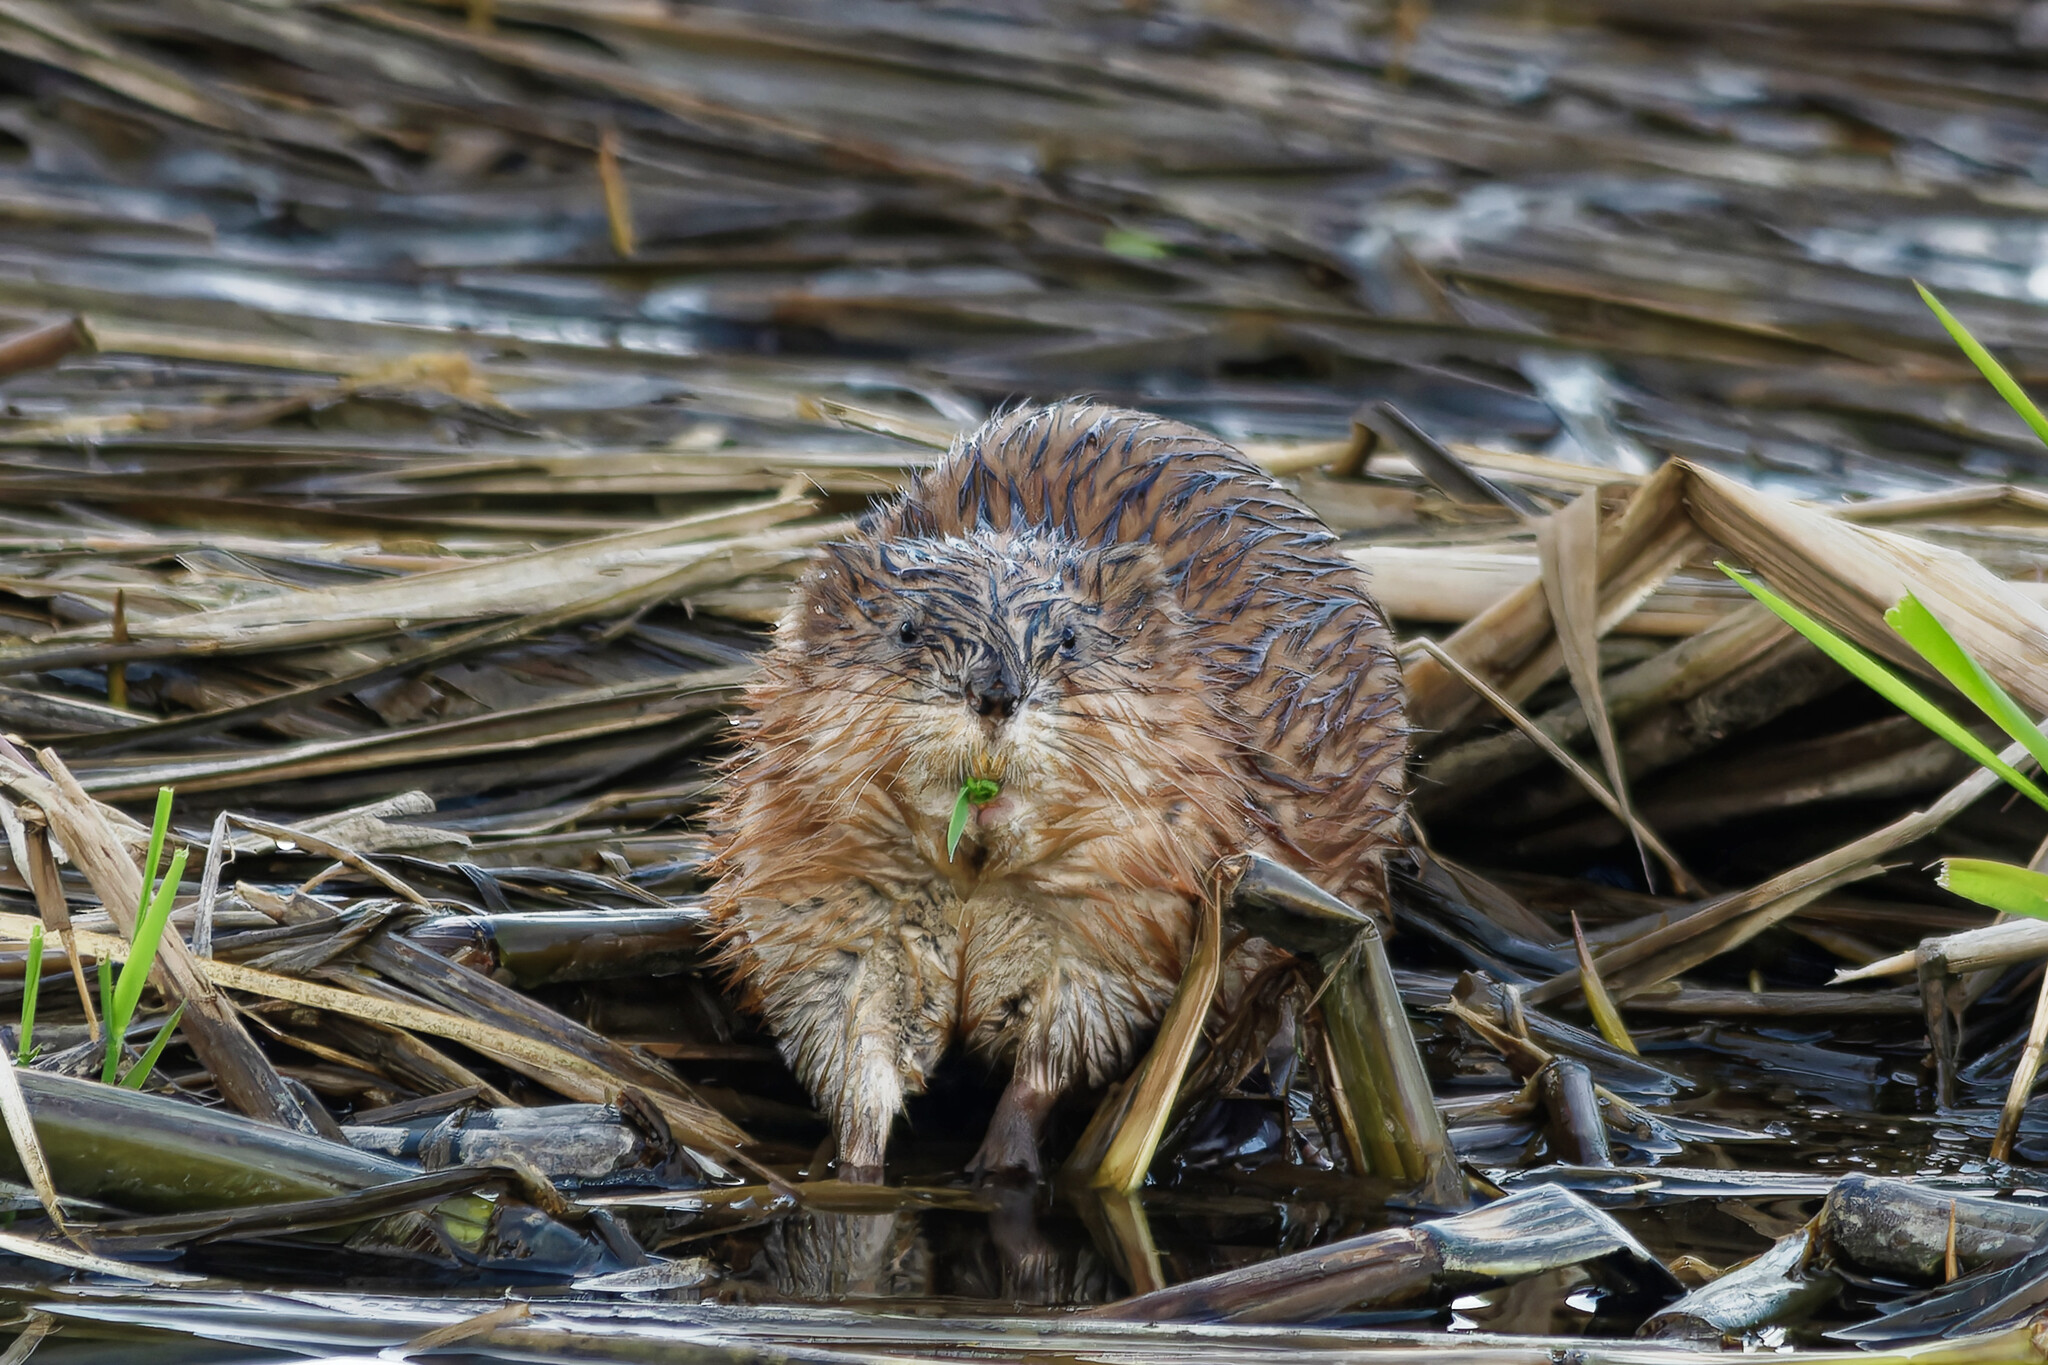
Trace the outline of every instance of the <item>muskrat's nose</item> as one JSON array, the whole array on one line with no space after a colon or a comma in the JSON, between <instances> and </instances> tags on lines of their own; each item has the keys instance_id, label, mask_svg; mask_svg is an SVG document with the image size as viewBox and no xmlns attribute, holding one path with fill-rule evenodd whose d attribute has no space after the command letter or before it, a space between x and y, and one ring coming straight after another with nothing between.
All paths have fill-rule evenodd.
<instances>
[{"instance_id":1,"label":"muskrat's nose","mask_svg":"<svg viewBox=\"0 0 2048 1365\"><path fill-rule=\"evenodd\" d=\"M969 684L966 696L969 705L979 716L1009 718L1014 714L1017 701L1015 693L1007 678L999 674L986 682Z\"/></svg>"}]
</instances>

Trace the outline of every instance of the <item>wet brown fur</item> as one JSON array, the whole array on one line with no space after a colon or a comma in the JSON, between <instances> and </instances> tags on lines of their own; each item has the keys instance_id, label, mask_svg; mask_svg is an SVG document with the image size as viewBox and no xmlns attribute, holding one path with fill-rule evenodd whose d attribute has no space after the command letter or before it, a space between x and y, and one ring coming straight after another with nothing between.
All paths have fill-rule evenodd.
<instances>
[{"instance_id":1,"label":"wet brown fur","mask_svg":"<svg viewBox=\"0 0 2048 1365\"><path fill-rule=\"evenodd\" d=\"M1265 851L1361 906L1384 907L1383 855L1393 841L1405 753L1398 669L1383 618L1325 526L1269 476L1210 435L1145 414L1073 402L996 417L843 543L823 548L800 584L737 725L743 741L711 823L718 880L711 901L727 968L833 1122L842 1170L877 1174L894 1118L953 1041L1013 1066L1012 1082L977 1166L1036 1168L1036 1125L1053 1098L1077 1081L1100 1086L1126 1069L1169 998L1189 952L1194 910L1216 859L1244 848ZM969 776L999 777L1003 796L976 815L954 858L944 846L956 795ZM1016 694L1015 715L986 710Z\"/></svg>"}]
</instances>

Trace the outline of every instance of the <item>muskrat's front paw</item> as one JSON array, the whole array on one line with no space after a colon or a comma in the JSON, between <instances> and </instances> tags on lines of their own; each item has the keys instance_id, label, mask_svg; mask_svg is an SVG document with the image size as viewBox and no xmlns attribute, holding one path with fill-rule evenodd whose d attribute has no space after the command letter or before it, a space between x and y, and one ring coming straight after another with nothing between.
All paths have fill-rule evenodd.
<instances>
[{"instance_id":1,"label":"muskrat's front paw","mask_svg":"<svg viewBox=\"0 0 2048 1365\"><path fill-rule=\"evenodd\" d=\"M1041 1172L1036 1133L1026 1125L1004 1122L1000 1113L988 1131L980 1148L967 1167L968 1173L979 1183L1009 1180L1036 1180Z\"/></svg>"}]
</instances>

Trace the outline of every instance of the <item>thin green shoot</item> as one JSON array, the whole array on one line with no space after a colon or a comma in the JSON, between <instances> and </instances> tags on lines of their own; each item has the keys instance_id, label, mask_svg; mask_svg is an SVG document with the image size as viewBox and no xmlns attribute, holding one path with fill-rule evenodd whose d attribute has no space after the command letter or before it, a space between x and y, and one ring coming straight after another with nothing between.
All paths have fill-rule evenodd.
<instances>
[{"instance_id":1,"label":"thin green shoot","mask_svg":"<svg viewBox=\"0 0 2048 1365\"><path fill-rule=\"evenodd\" d=\"M2048 793L2003 759L1976 736L1871 655L1818 622L1769 589L1725 563L1716 566L1853 675L1975 761L1993 771L2016 790L2048 810Z\"/></svg>"},{"instance_id":2,"label":"thin green shoot","mask_svg":"<svg viewBox=\"0 0 2048 1365\"><path fill-rule=\"evenodd\" d=\"M1998 392L2044 444L2048 444L2048 420L2009 373L1931 293L1916 281L1914 287L1957 344Z\"/></svg>"},{"instance_id":3,"label":"thin green shoot","mask_svg":"<svg viewBox=\"0 0 2048 1365\"><path fill-rule=\"evenodd\" d=\"M102 1081L113 1083L117 1074L125 1032L133 1018L167 924L186 866L190 850L180 849L161 885L138 920L128 959L122 966L114 987L107 1020L107 1050L102 1069Z\"/></svg>"},{"instance_id":4,"label":"thin green shoot","mask_svg":"<svg viewBox=\"0 0 2048 1365\"><path fill-rule=\"evenodd\" d=\"M1949 858L1942 860L1937 880L1941 886L1961 896L2001 912L2048 920L2048 875L2021 866L1976 858Z\"/></svg>"},{"instance_id":5,"label":"thin green shoot","mask_svg":"<svg viewBox=\"0 0 2048 1365\"><path fill-rule=\"evenodd\" d=\"M102 1081L112 1084L116 1078L127 1029L150 971L170 907L185 866L186 852L180 851L163 886L158 886L157 875L168 831L174 793L171 787L159 789L138 903L131 951L116 979L105 959L100 964L101 1011L106 1027L106 1051L102 1067Z\"/></svg>"},{"instance_id":6,"label":"thin green shoot","mask_svg":"<svg viewBox=\"0 0 2048 1365\"><path fill-rule=\"evenodd\" d=\"M28 948L16 1065L26 1068L34 1058L32 1034L38 999L44 952L44 932L41 925L32 927Z\"/></svg>"},{"instance_id":7,"label":"thin green shoot","mask_svg":"<svg viewBox=\"0 0 2048 1365\"><path fill-rule=\"evenodd\" d=\"M956 856L957 847L963 836L970 818L970 809L987 805L996 800L1001 792L1000 783L992 779L974 778L963 784L955 804L949 825L947 847L949 861Z\"/></svg>"},{"instance_id":8,"label":"thin green shoot","mask_svg":"<svg viewBox=\"0 0 2048 1365\"><path fill-rule=\"evenodd\" d=\"M185 1003L181 1002L161 1026L140 1058L119 1081L121 1087L133 1089L140 1089L156 1066L185 1011Z\"/></svg>"},{"instance_id":9,"label":"thin green shoot","mask_svg":"<svg viewBox=\"0 0 2048 1365\"><path fill-rule=\"evenodd\" d=\"M1137 260L1163 260L1171 254L1171 247L1164 239L1139 230L1124 228L1112 228L1104 233L1103 247L1111 253Z\"/></svg>"},{"instance_id":10,"label":"thin green shoot","mask_svg":"<svg viewBox=\"0 0 2048 1365\"><path fill-rule=\"evenodd\" d=\"M158 794L137 910L137 924L147 912L151 902L165 842L172 808L173 788L161 787Z\"/></svg>"},{"instance_id":11,"label":"thin green shoot","mask_svg":"<svg viewBox=\"0 0 2048 1365\"><path fill-rule=\"evenodd\" d=\"M1962 646L1919 599L1910 593L1886 613L1886 622L1963 695L2018 743L2048 772L2048 737L2042 734L2036 723Z\"/></svg>"}]
</instances>

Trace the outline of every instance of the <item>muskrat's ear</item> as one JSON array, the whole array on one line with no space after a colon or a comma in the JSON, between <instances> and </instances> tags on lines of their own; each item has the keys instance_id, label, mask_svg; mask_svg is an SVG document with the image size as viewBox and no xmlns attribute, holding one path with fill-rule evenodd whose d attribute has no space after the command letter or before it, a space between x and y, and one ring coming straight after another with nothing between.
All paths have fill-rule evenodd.
<instances>
[{"instance_id":1,"label":"muskrat's ear","mask_svg":"<svg viewBox=\"0 0 2048 1365\"><path fill-rule=\"evenodd\" d=\"M824 543L817 549L805 571L782 627L807 639L820 639L852 629L866 629L881 608L878 603L889 595L895 575L885 547L869 540Z\"/></svg>"},{"instance_id":2,"label":"muskrat's ear","mask_svg":"<svg viewBox=\"0 0 2048 1365\"><path fill-rule=\"evenodd\" d=\"M1152 600L1167 595L1169 584L1162 558L1152 545L1145 543L1129 543L1106 547L1090 555L1082 575L1083 586L1090 596L1107 608L1128 610L1142 607Z\"/></svg>"}]
</instances>

